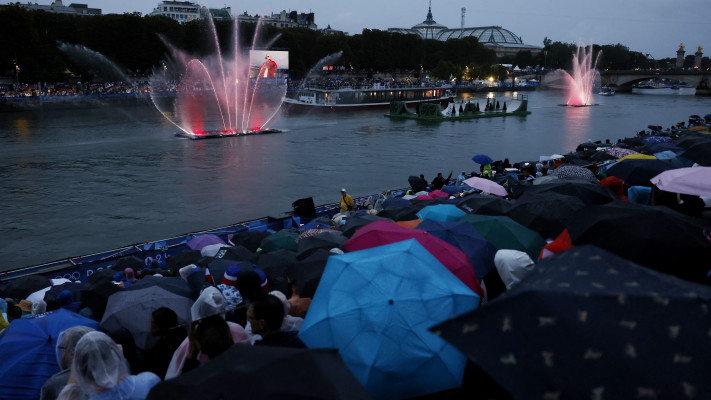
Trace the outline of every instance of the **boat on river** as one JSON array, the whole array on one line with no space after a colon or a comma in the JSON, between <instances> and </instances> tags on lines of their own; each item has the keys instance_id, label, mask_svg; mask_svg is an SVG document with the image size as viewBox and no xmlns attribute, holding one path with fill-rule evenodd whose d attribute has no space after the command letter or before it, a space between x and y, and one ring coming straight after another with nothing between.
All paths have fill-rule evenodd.
<instances>
[{"instance_id":1,"label":"boat on river","mask_svg":"<svg viewBox=\"0 0 711 400\"><path fill-rule=\"evenodd\" d=\"M423 103L436 103L445 104L455 97L455 92L450 87L404 86L375 85L371 87L342 87L337 89L321 88L303 88L298 90L294 96L287 95L282 105L287 112L334 111L348 111L370 109L388 109L392 101L400 101L407 105L413 105Z\"/></svg>"},{"instance_id":2,"label":"boat on river","mask_svg":"<svg viewBox=\"0 0 711 400\"><path fill-rule=\"evenodd\" d=\"M601 86L599 94L602 96L614 96L615 94L615 90L612 88L608 86Z\"/></svg>"},{"instance_id":3,"label":"boat on river","mask_svg":"<svg viewBox=\"0 0 711 400\"><path fill-rule=\"evenodd\" d=\"M500 102L495 99L487 99L486 105L481 104L477 101L470 101L450 102L444 107L438 104L420 104L414 111L408 108L405 103L396 101L391 103L390 112L384 116L394 119L411 119L429 122L435 122L512 116L525 116L531 113L527 110L528 96L523 95L512 99L508 104L504 102L502 107Z\"/></svg>"},{"instance_id":4,"label":"boat on river","mask_svg":"<svg viewBox=\"0 0 711 400\"><path fill-rule=\"evenodd\" d=\"M691 85L682 83L678 84L671 84L663 82L653 81L649 81L632 86L632 93L636 94L671 95L696 95L696 88Z\"/></svg>"}]
</instances>

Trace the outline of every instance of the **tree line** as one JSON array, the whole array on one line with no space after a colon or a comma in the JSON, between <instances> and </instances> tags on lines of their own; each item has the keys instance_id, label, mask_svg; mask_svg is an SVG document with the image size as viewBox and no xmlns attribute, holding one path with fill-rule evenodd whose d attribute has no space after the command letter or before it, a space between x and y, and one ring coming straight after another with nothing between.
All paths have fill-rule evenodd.
<instances>
[{"instance_id":1,"label":"tree line","mask_svg":"<svg viewBox=\"0 0 711 400\"><path fill-rule=\"evenodd\" d=\"M166 41L190 54L199 57L214 53L212 34L207 21L199 20L181 24L164 16L142 16L138 13L114 14L98 16L77 16L26 9L16 4L0 7L0 35L3 39L3 49L0 53L0 76L16 78L21 82L66 81L68 71L87 79L102 79L97 69L71 57L60 49L61 43L84 46L103 55L125 71L127 75L144 76L159 68L167 56ZM453 39L444 42L391 32L366 29L356 35L330 34L303 28L282 29L266 25L261 27L254 47L289 50L290 76L299 80L321 59L333 53L343 52L336 65L361 73L390 72L411 73L413 78L424 78L421 73L432 74L432 78L446 79L452 76L462 79L484 78L490 76L505 77L506 71L496 64L504 63L527 67L568 68L576 45L544 40L544 51L535 56L529 51L522 51L514 56L500 58L472 37ZM599 68L621 69L645 68L668 62L664 60L655 60L618 44L595 47L595 51L603 51ZM243 48L251 48L257 24L240 24L237 36L233 31L233 23L229 21L214 21L219 43L225 57L231 55L235 35Z\"/></svg>"}]
</instances>

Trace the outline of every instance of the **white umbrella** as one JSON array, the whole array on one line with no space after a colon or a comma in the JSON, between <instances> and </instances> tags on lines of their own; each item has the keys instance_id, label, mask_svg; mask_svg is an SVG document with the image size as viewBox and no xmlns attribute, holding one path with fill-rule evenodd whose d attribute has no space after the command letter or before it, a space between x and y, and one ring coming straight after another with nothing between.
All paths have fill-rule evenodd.
<instances>
[{"instance_id":1,"label":"white umbrella","mask_svg":"<svg viewBox=\"0 0 711 400\"><path fill-rule=\"evenodd\" d=\"M660 189L669 192L709 197L711 197L711 167L690 167L667 170L649 180Z\"/></svg>"},{"instance_id":2,"label":"white umbrella","mask_svg":"<svg viewBox=\"0 0 711 400\"><path fill-rule=\"evenodd\" d=\"M49 286L33 293L28 296L27 300L31 301L34 304L40 300L44 300L45 293L51 289L54 286L60 285L64 283L71 282L70 280L63 278L58 278L56 279L51 279L52 286Z\"/></svg>"}]
</instances>

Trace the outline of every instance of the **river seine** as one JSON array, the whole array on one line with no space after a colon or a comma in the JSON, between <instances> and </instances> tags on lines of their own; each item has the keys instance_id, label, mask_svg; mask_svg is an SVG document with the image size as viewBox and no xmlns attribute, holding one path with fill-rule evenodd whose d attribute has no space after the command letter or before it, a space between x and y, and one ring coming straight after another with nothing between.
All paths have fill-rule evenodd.
<instances>
[{"instance_id":1,"label":"river seine","mask_svg":"<svg viewBox=\"0 0 711 400\"><path fill-rule=\"evenodd\" d=\"M292 209L291 203L299 198L312 197L317 205L337 201L342 187L355 197L408 186L407 176L423 174L429 181L439 172L445 174L479 169L470 157L481 152L495 159L538 160L538 156L573 151L581 141L625 138L652 124L667 127L687 119L690 114L711 114L711 97L618 94L595 99L597 106L581 108L560 107L564 100L559 91L528 92L530 116L497 118L429 124L386 119L382 110L312 115L281 115L269 126L285 131L278 134L196 141L175 137L176 128L147 102L124 102L87 108L47 109L0 113L0 203L3 209L0 219L0 271L86 254L281 213ZM499 101L508 100L512 93L499 93Z\"/></svg>"}]
</instances>

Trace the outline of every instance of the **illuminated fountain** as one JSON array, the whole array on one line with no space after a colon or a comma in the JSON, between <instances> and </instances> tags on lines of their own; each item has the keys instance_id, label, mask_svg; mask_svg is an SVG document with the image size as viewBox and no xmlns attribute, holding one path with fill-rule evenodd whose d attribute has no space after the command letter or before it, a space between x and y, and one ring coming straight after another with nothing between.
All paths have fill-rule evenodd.
<instances>
[{"instance_id":1,"label":"illuminated fountain","mask_svg":"<svg viewBox=\"0 0 711 400\"><path fill-rule=\"evenodd\" d=\"M221 49L214 23L211 19L207 20L211 33L211 41L214 46L214 53L204 57L193 57L162 38L170 51L169 60L154 71L151 80L151 99L158 110L181 131L179 135L195 139L249 134L279 132L267 127L278 112L286 94L287 80L274 74L278 65L272 61L273 53L254 49L259 36L260 25L258 22L251 48L246 50L239 46L237 23L236 17L233 28L233 47L229 55ZM288 52L273 52L279 56L282 66L288 67ZM275 39L263 47L268 48Z\"/></svg>"},{"instance_id":2,"label":"illuminated fountain","mask_svg":"<svg viewBox=\"0 0 711 400\"><path fill-rule=\"evenodd\" d=\"M557 89L561 89L565 91L567 106L589 106L594 105L593 98L593 91L599 80L600 75L596 68L600 52L593 61L593 50L592 44L587 48L578 45L577 52L573 54L571 74L561 69L553 71L547 74L543 82L545 86Z\"/></svg>"}]
</instances>

